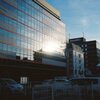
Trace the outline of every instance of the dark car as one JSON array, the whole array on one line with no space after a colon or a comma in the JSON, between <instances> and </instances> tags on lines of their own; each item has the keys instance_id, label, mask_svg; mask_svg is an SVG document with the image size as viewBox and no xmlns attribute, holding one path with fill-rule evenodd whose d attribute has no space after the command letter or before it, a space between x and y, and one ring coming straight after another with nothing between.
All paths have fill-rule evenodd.
<instances>
[{"instance_id":1,"label":"dark car","mask_svg":"<svg viewBox=\"0 0 100 100\"><path fill-rule=\"evenodd\" d=\"M5 96L8 95L20 95L24 93L23 90L24 89L22 85L16 82L15 80L6 78L1 78L0 81L0 94L5 95Z\"/></svg>"},{"instance_id":2,"label":"dark car","mask_svg":"<svg viewBox=\"0 0 100 100\"><path fill-rule=\"evenodd\" d=\"M99 100L97 99L100 98L100 77L85 77L81 78L74 78L70 80L72 85L73 85L73 88L75 88L76 86L77 90L80 90L79 94L80 93L82 97L82 100L93 100L91 99L95 100Z\"/></svg>"},{"instance_id":3,"label":"dark car","mask_svg":"<svg viewBox=\"0 0 100 100\"><path fill-rule=\"evenodd\" d=\"M73 85L84 86L88 86L94 89L99 89L100 91L100 78L98 77L84 77L82 78L74 78L70 80Z\"/></svg>"}]
</instances>

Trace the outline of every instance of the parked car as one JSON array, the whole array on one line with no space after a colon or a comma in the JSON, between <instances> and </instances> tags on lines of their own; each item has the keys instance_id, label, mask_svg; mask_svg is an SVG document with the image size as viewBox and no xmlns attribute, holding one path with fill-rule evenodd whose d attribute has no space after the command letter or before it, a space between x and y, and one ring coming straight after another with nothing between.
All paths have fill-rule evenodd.
<instances>
[{"instance_id":1,"label":"parked car","mask_svg":"<svg viewBox=\"0 0 100 100\"><path fill-rule=\"evenodd\" d=\"M55 89L63 90L61 89L66 90L67 90L71 88L71 86L70 82L67 78L61 77L56 77L53 79L49 79L42 82L42 85L50 86L54 88Z\"/></svg>"},{"instance_id":2,"label":"parked car","mask_svg":"<svg viewBox=\"0 0 100 100\"><path fill-rule=\"evenodd\" d=\"M91 94L93 98L94 96L95 100L99 100L97 99L100 98L100 77L82 77L80 78L74 78L70 80L72 85L72 86L77 88L77 90L81 90L80 91L83 96L83 99L86 100L84 98L84 94L85 96L88 95L88 97L91 97Z\"/></svg>"},{"instance_id":3,"label":"parked car","mask_svg":"<svg viewBox=\"0 0 100 100\"><path fill-rule=\"evenodd\" d=\"M4 94L5 96L8 95L19 95L24 94L23 89L24 89L22 85L16 82L15 80L7 78L0 78L0 94Z\"/></svg>"},{"instance_id":4,"label":"parked car","mask_svg":"<svg viewBox=\"0 0 100 100\"><path fill-rule=\"evenodd\" d=\"M75 85L84 86L88 86L89 85L90 87L90 84L93 88L98 89L99 88L100 90L100 78L98 77L83 77L79 78L75 78L71 79L70 80L73 85L77 84Z\"/></svg>"},{"instance_id":5,"label":"parked car","mask_svg":"<svg viewBox=\"0 0 100 100\"><path fill-rule=\"evenodd\" d=\"M68 84L71 82L65 77L56 77L53 79L44 80L42 83L43 84L51 84L56 83L65 84L63 83Z\"/></svg>"},{"instance_id":6,"label":"parked car","mask_svg":"<svg viewBox=\"0 0 100 100\"><path fill-rule=\"evenodd\" d=\"M68 83L68 85L70 81L66 78L68 77L62 76L60 77L55 77L54 80L56 82Z\"/></svg>"}]
</instances>

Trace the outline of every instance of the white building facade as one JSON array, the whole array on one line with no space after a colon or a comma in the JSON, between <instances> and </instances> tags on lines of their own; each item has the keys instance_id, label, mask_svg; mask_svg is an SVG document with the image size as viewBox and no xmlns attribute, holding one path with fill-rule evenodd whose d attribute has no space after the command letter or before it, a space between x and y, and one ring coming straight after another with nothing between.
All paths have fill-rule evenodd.
<instances>
[{"instance_id":1,"label":"white building facade","mask_svg":"<svg viewBox=\"0 0 100 100\"><path fill-rule=\"evenodd\" d=\"M77 51L73 50L73 76L76 77L80 77L84 76L84 53L82 52Z\"/></svg>"},{"instance_id":2,"label":"white building facade","mask_svg":"<svg viewBox=\"0 0 100 100\"><path fill-rule=\"evenodd\" d=\"M69 61L69 67L68 65L69 69L71 69L71 77L84 77L84 54L79 46L78 46L74 44L70 44L68 45L69 59L68 57Z\"/></svg>"}]
</instances>

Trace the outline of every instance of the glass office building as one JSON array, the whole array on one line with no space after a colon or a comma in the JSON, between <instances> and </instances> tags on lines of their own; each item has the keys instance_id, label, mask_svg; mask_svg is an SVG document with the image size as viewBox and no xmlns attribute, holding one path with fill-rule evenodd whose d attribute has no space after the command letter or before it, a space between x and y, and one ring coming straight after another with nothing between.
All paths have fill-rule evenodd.
<instances>
[{"instance_id":1,"label":"glass office building","mask_svg":"<svg viewBox=\"0 0 100 100\"><path fill-rule=\"evenodd\" d=\"M17 59L23 59L34 60L34 51L39 51L51 53L52 50L52 54L56 54L59 55L64 56L64 52L66 39L65 32L65 26L63 22L61 22L60 17L61 16L59 16L48 8L46 7L41 3L39 5L39 0L0 0L0 58ZM47 1L42 1L45 2Z\"/></svg>"}]
</instances>

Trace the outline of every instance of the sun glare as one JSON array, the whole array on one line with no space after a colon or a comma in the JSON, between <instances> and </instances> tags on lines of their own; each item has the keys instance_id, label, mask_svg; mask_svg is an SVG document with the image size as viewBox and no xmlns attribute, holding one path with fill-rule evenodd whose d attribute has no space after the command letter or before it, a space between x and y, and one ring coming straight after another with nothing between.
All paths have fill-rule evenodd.
<instances>
[{"instance_id":1,"label":"sun glare","mask_svg":"<svg viewBox=\"0 0 100 100\"><path fill-rule=\"evenodd\" d=\"M45 43L45 44L43 48L43 51L48 52L53 52L57 50L58 48L58 44L55 42L49 42Z\"/></svg>"}]
</instances>

